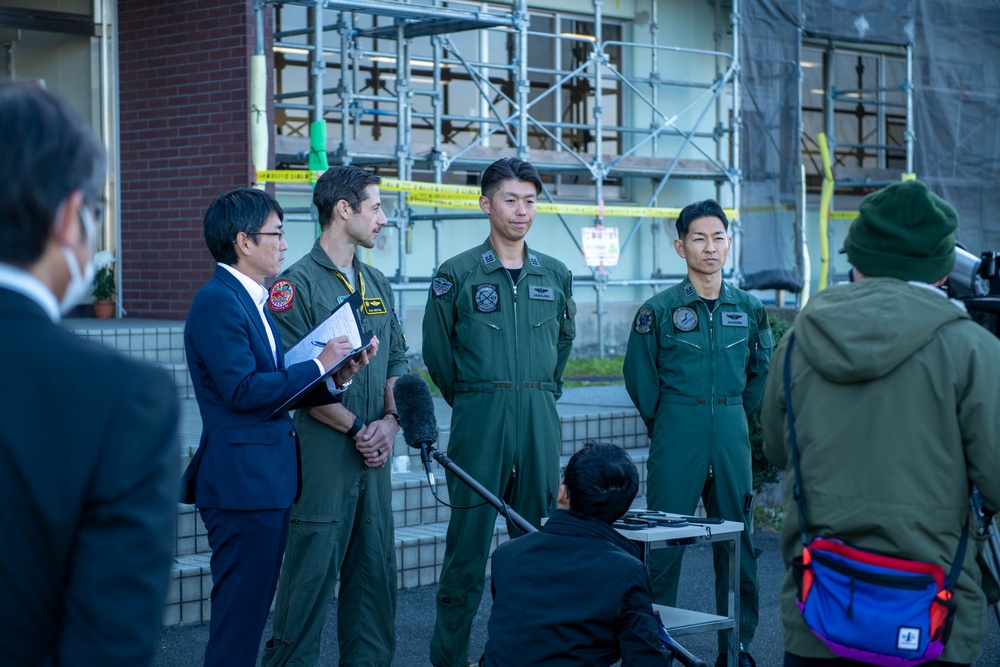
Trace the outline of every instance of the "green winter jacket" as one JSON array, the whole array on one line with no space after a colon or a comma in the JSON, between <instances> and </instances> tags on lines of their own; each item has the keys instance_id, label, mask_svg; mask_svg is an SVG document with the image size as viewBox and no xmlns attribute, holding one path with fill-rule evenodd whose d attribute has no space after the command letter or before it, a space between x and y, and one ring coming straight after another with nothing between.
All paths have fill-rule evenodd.
<instances>
[{"instance_id":1,"label":"green winter jacket","mask_svg":"<svg viewBox=\"0 0 1000 667\"><path fill-rule=\"evenodd\" d=\"M989 507L1000 507L1000 340L970 320L963 307L933 287L889 278L869 278L857 283L830 288L814 297L798 316L794 324L795 342L791 357L792 402L807 518L806 536L834 535L862 549L876 550L892 556L941 564L949 572L969 509L969 482L977 483ZM782 552L787 567L802 550L797 507L793 497L794 475L788 444L783 379L787 335L776 351L762 406L765 452L771 461L785 470ZM969 548L953 599L958 604L952 632L941 659L949 662L976 663L987 626L987 610L975 548ZM802 657L832 657L829 651L804 625L795 601L795 585L790 569L782 585L781 600L784 644L786 651Z\"/></svg>"}]
</instances>

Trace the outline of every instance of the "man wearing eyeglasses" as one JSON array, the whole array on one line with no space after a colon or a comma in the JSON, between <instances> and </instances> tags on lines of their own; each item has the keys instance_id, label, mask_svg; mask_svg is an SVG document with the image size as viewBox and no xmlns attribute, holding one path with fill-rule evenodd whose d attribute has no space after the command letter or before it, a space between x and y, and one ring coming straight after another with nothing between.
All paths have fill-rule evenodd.
<instances>
[{"instance_id":1,"label":"man wearing eyeglasses","mask_svg":"<svg viewBox=\"0 0 1000 667\"><path fill-rule=\"evenodd\" d=\"M173 553L178 466L176 389L166 373L75 335L60 325L61 316L92 290L94 246L97 235L97 203L105 183L105 153L90 128L66 103L41 88L25 84L4 84L0 86L0 344L5 351L3 398L0 405L0 486L3 490L0 517L5 536L0 558L0 660L5 666L62 665L142 666L150 663L159 634Z\"/></svg>"},{"instance_id":2,"label":"man wearing eyeglasses","mask_svg":"<svg viewBox=\"0 0 1000 667\"><path fill-rule=\"evenodd\" d=\"M303 493L292 509L288 543L273 614L273 635L264 649L263 667L314 665L320 660L320 636L338 578L338 637L341 665L391 665L394 652L397 579L389 461L399 425L391 389L397 377L408 372L405 342L395 313L392 289L384 274L356 257L357 247L372 248L386 222L378 189L379 177L352 165L329 168L317 181L313 195L322 231L310 253L297 262L271 286L269 305L286 344L293 345L353 292L360 292L363 329L372 330L388 349L355 377L341 404L296 411L295 420L302 441Z\"/></svg>"},{"instance_id":3,"label":"man wearing eyeglasses","mask_svg":"<svg viewBox=\"0 0 1000 667\"><path fill-rule=\"evenodd\" d=\"M297 429L287 413L275 411L348 355L353 349L346 335L329 340L316 359L285 366L280 335L264 307L268 294L262 283L279 272L287 246L283 239L283 210L272 196L260 190L240 189L225 193L209 206L204 222L205 240L217 264L213 278L194 296L185 328L185 351L204 426L200 445L184 476L185 502L195 502L207 529L212 553L212 616L205 666L253 667L278 578L286 540L289 510L301 487ZM333 374L335 385L325 400L338 401L351 376L371 358L365 353Z\"/></svg>"}]
</instances>

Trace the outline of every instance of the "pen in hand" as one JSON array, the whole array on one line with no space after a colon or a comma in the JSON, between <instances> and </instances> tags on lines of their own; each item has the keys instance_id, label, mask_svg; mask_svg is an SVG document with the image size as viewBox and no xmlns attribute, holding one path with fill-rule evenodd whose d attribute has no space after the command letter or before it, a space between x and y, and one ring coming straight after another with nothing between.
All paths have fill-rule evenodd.
<instances>
[{"instance_id":1,"label":"pen in hand","mask_svg":"<svg viewBox=\"0 0 1000 667\"><path fill-rule=\"evenodd\" d=\"M314 346L321 347L321 348L326 346L326 342L316 341L311 342Z\"/></svg>"}]
</instances>

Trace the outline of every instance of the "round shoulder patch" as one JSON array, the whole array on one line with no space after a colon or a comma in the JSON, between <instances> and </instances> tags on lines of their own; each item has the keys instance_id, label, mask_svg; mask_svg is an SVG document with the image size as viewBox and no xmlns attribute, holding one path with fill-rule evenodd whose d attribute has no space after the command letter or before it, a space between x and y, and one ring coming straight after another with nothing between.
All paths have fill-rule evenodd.
<instances>
[{"instance_id":1,"label":"round shoulder patch","mask_svg":"<svg viewBox=\"0 0 1000 667\"><path fill-rule=\"evenodd\" d=\"M269 307L272 312L282 312L291 308L293 304L295 294L293 285L288 280L278 280L271 286L268 303Z\"/></svg>"},{"instance_id":2,"label":"round shoulder patch","mask_svg":"<svg viewBox=\"0 0 1000 667\"><path fill-rule=\"evenodd\" d=\"M638 311L635 322L635 331L640 334L646 334L650 332L652 324L654 313L652 309L646 306L642 306Z\"/></svg>"}]
</instances>

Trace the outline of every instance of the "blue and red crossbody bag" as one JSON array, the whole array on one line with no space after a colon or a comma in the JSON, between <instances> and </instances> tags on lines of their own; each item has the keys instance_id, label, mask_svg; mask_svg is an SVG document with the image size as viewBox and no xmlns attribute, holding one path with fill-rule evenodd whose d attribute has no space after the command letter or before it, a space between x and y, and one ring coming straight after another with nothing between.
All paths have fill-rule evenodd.
<instances>
[{"instance_id":1,"label":"blue and red crossbody bag","mask_svg":"<svg viewBox=\"0 0 1000 667\"><path fill-rule=\"evenodd\" d=\"M939 658L949 635L955 608L951 593L960 573L968 541L968 520L965 525L950 572L947 576L940 565L904 559L854 547L834 537L818 536L808 541L805 530L806 518L791 400L790 362L794 331L785 350L784 387L790 446L796 478L794 492L798 507L803 553L792 564L797 587L797 604L808 628L826 644L834 655L866 663L888 667L912 667Z\"/></svg>"}]
</instances>

